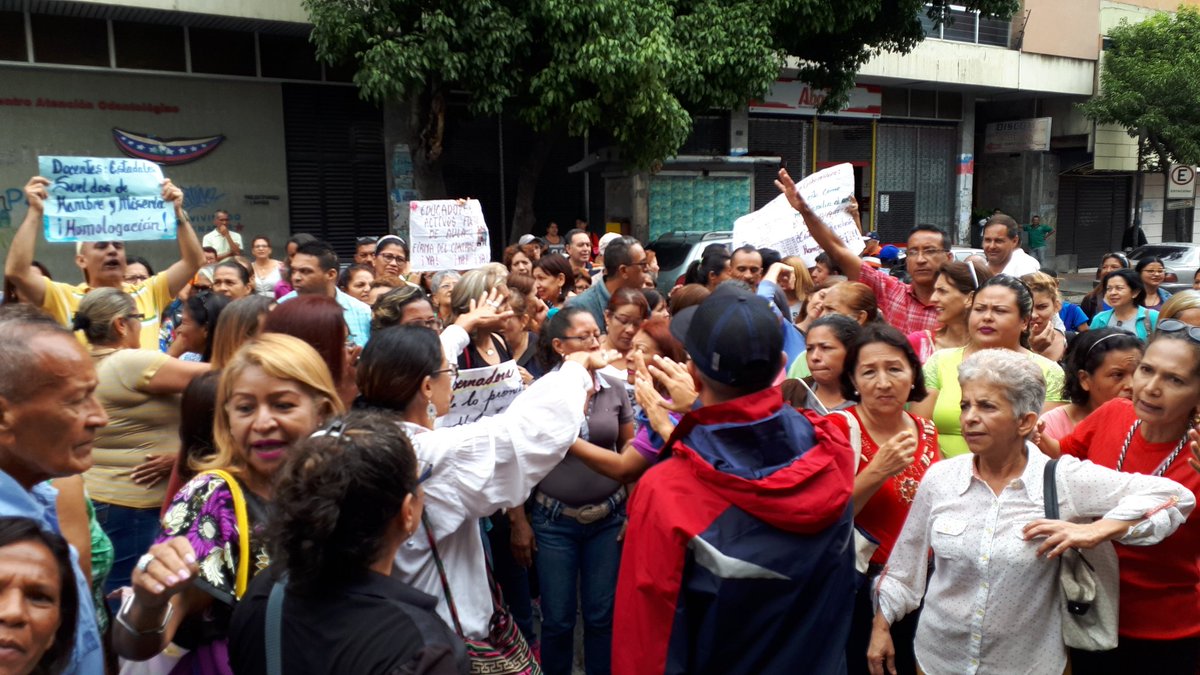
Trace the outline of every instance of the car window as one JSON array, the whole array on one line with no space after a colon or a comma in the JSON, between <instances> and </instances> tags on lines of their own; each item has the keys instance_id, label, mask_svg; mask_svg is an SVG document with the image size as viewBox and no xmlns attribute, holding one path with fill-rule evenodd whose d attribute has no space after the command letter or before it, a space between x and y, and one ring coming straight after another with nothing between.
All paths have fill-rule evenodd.
<instances>
[{"instance_id":1,"label":"car window","mask_svg":"<svg viewBox=\"0 0 1200 675\"><path fill-rule=\"evenodd\" d=\"M1164 245L1147 245L1137 249L1130 254L1131 260L1139 260L1145 257L1158 257L1177 266L1181 265L1195 267L1200 259L1200 248Z\"/></svg>"},{"instance_id":2,"label":"car window","mask_svg":"<svg viewBox=\"0 0 1200 675\"><path fill-rule=\"evenodd\" d=\"M667 270L673 269L684 263L688 254L695 244L690 242L656 242L650 248L655 252L658 264L660 269Z\"/></svg>"}]
</instances>

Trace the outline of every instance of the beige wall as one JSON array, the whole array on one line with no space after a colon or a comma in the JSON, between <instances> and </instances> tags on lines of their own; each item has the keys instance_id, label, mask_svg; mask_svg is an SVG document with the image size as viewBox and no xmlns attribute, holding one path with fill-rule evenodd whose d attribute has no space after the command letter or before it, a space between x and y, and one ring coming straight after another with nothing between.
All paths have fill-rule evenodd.
<instances>
[{"instance_id":1,"label":"beige wall","mask_svg":"<svg viewBox=\"0 0 1200 675\"><path fill-rule=\"evenodd\" d=\"M191 163L164 168L164 174L184 189L189 212L198 230L210 231L215 210L225 209L242 232L247 246L251 235L265 234L278 243L274 251L281 255L289 230L281 87L278 83L218 81L195 77L152 76L0 66L0 142L0 257L6 252L14 229L27 213L21 188L37 171L39 155L121 157L111 132L113 127L163 138L195 138L224 133L226 140L211 153ZM40 235L36 258L48 265L56 278L71 281L80 280L73 263L73 247L68 244L47 244ZM178 258L178 244L171 242L131 242L128 253L145 256L159 269ZM140 112L99 110L99 102L162 104L179 108L177 112ZM92 103L92 109L37 107L38 98ZM30 100L31 107L10 105L12 99Z\"/></svg>"},{"instance_id":2,"label":"beige wall","mask_svg":"<svg viewBox=\"0 0 1200 675\"><path fill-rule=\"evenodd\" d=\"M1097 58L1099 49L1099 0L1024 0L1022 11L1014 17L1015 29L1019 30L1020 22L1026 20L1021 50L1026 52L1093 60Z\"/></svg>"},{"instance_id":3,"label":"beige wall","mask_svg":"<svg viewBox=\"0 0 1200 675\"><path fill-rule=\"evenodd\" d=\"M308 17L302 6L301 0L138 0L134 2L127 0L74 0L74 2L85 4L119 6L128 6L133 5L145 9L168 10L254 19L294 22L308 22Z\"/></svg>"},{"instance_id":4,"label":"beige wall","mask_svg":"<svg viewBox=\"0 0 1200 675\"><path fill-rule=\"evenodd\" d=\"M910 54L886 52L873 57L859 72L860 76L898 80L915 83L962 85L1021 91L1092 96L1094 87L1096 61L1022 52L1005 48L931 39L922 41ZM795 67L799 64L793 58L788 66Z\"/></svg>"}]
</instances>

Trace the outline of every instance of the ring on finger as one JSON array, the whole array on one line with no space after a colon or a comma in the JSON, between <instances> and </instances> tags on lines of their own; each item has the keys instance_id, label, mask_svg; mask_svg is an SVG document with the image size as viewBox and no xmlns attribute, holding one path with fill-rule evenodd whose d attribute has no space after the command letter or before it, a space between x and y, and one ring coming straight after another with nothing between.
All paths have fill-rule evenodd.
<instances>
[{"instance_id":1,"label":"ring on finger","mask_svg":"<svg viewBox=\"0 0 1200 675\"><path fill-rule=\"evenodd\" d=\"M146 553L139 558L135 566L137 570L144 573L151 562L155 561L155 556L151 553Z\"/></svg>"}]
</instances>

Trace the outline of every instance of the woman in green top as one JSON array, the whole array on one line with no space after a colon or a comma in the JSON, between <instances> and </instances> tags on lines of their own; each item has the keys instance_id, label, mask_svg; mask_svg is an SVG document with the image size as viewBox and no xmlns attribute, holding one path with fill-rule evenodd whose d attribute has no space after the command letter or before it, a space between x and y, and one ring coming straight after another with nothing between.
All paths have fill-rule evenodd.
<instances>
[{"instance_id":1,"label":"woman in green top","mask_svg":"<svg viewBox=\"0 0 1200 675\"><path fill-rule=\"evenodd\" d=\"M936 351L924 365L924 376L929 395L921 402L913 405L911 411L915 415L932 419L937 427L942 455L947 458L966 453L968 448L961 434L960 415L961 390L958 381L958 368L965 358L978 351L989 349L1008 349L1023 354L1041 368L1047 385L1043 412L1066 403L1063 391L1064 372L1058 364L1026 348L1033 301L1029 288L1018 279L1007 275L997 275L982 284L975 294L968 319L969 341L967 346Z\"/></svg>"}]
</instances>

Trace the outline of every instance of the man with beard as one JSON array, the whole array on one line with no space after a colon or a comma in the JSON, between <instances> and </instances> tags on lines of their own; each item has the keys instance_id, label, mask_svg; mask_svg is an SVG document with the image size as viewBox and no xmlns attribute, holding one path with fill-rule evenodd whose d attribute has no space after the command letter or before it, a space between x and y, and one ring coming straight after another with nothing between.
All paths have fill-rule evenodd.
<instances>
[{"instance_id":1,"label":"man with beard","mask_svg":"<svg viewBox=\"0 0 1200 675\"><path fill-rule=\"evenodd\" d=\"M164 271L136 284L125 283L126 257L124 243L119 241L76 243L75 263L84 274L84 283L75 285L49 280L31 270L37 236L43 220L44 202L48 197L49 180L35 175L25 186L24 191L29 208L25 218L12 240L5 266L5 279L12 281L23 300L41 309L65 326L69 326L84 295L94 288L111 287L122 289L134 298L140 318L140 346L144 349L158 349L161 314L204 264L205 258L200 242L183 207L183 192L169 180L163 181L162 200L173 203L177 219L177 237L181 258Z\"/></svg>"},{"instance_id":2,"label":"man with beard","mask_svg":"<svg viewBox=\"0 0 1200 675\"><path fill-rule=\"evenodd\" d=\"M943 231L931 225L918 224L911 229L907 242L906 268L912 283L906 283L892 276L886 271L874 268L864 263L809 207L797 191L794 183L785 170L781 169L776 184L787 197L790 204L801 214L813 237L850 281L858 281L870 287L875 293L879 309L885 320L905 334L936 329L938 321L938 311L932 302L933 288L939 267L950 259L950 240Z\"/></svg>"}]
</instances>

